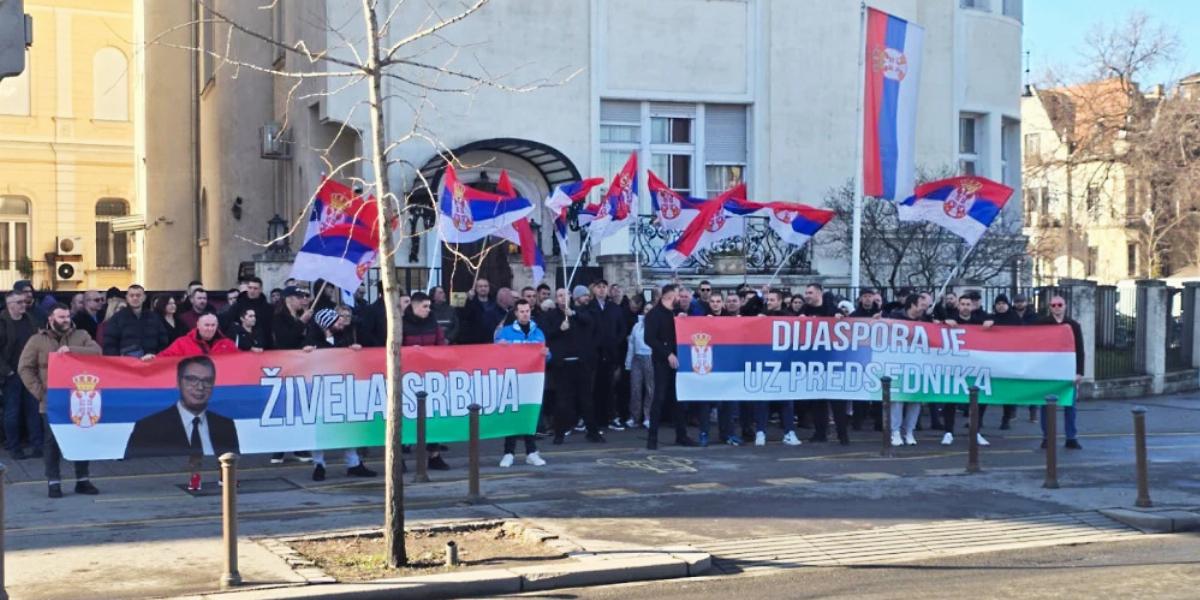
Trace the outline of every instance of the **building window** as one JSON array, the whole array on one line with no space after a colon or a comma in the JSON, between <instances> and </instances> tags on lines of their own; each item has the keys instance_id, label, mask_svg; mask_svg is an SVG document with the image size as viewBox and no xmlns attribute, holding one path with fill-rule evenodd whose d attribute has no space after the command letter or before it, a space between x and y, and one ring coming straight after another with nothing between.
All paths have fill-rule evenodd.
<instances>
[{"instance_id":1,"label":"building window","mask_svg":"<svg viewBox=\"0 0 1200 600\"><path fill-rule=\"evenodd\" d=\"M1125 191L1126 195L1125 204L1125 215L1127 220L1133 220L1140 219L1141 215L1138 211L1137 180L1133 178L1127 178L1125 182Z\"/></svg>"},{"instance_id":2,"label":"building window","mask_svg":"<svg viewBox=\"0 0 1200 600\"><path fill-rule=\"evenodd\" d=\"M1002 9L1004 15L1015 19L1019 21L1023 21L1023 0L1003 0Z\"/></svg>"},{"instance_id":3,"label":"building window","mask_svg":"<svg viewBox=\"0 0 1200 600\"><path fill-rule=\"evenodd\" d=\"M1138 244L1134 242L1127 244L1127 276L1131 278L1137 277L1138 273Z\"/></svg>"},{"instance_id":4,"label":"building window","mask_svg":"<svg viewBox=\"0 0 1200 600\"><path fill-rule=\"evenodd\" d=\"M648 107L649 111L650 141L650 157L649 166L670 188L683 195L693 195L694 189L693 172L696 149L694 142L695 124L698 111L696 104L650 103ZM700 195L698 191L694 195Z\"/></svg>"},{"instance_id":5,"label":"building window","mask_svg":"<svg viewBox=\"0 0 1200 600\"><path fill-rule=\"evenodd\" d=\"M1024 135L1023 142L1023 157L1026 162L1032 164L1037 164L1041 162L1041 155L1040 134L1036 133L1029 133Z\"/></svg>"},{"instance_id":6,"label":"building window","mask_svg":"<svg viewBox=\"0 0 1200 600\"><path fill-rule=\"evenodd\" d=\"M719 194L736 185L745 181L745 172L747 161L747 111L744 105L706 105L704 112L704 149L706 196L711 197Z\"/></svg>"},{"instance_id":7,"label":"building window","mask_svg":"<svg viewBox=\"0 0 1200 600\"><path fill-rule=\"evenodd\" d=\"M30 74L32 66L28 61L23 72L17 76L0 79L0 114L18 116L29 116L31 112L30 101Z\"/></svg>"},{"instance_id":8,"label":"building window","mask_svg":"<svg viewBox=\"0 0 1200 600\"><path fill-rule=\"evenodd\" d=\"M12 196L0 196L0 269L11 270L16 269L18 261L30 258L30 202L26 197Z\"/></svg>"},{"instance_id":9,"label":"building window","mask_svg":"<svg viewBox=\"0 0 1200 600\"><path fill-rule=\"evenodd\" d=\"M129 233L113 231L112 222L115 217L129 216L129 205L125 200L117 198L106 198L98 201L95 208L96 226L96 264L98 268L129 269Z\"/></svg>"},{"instance_id":10,"label":"building window","mask_svg":"<svg viewBox=\"0 0 1200 600\"><path fill-rule=\"evenodd\" d=\"M990 0L960 0L960 7L963 8L985 11L990 11Z\"/></svg>"},{"instance_id":11,"label":"building window","mask_svg":"<svg viewBox=\"0 0 1200 600\"><path fill-rule=\"evenodd\" d=\"M1094 215L1097 210L1098 210L1100 198L1100 186L1097 184L1089 184L1086 193L1086 209L1088 213Z\"/></svg>"},{"instance_id":12,"label":"building window","mask_svg":"<svg viewBox=\"0 0 1200 600\"><path fill-rule=\"evenodd\" d=\"M1099 248L1094 246L1090 246L1087 251L1086 264L1086 274L1088 277L1092 277L1096 276L1098 267L1098 262Z\"/></svg>"},{"instance_id":13,"label":"building window","mask_svg":"<svg viewBox=\"0 0 1200 600\"><path fill-rule=\"evenodd\" d=\"M93 116L95 120L114 121L129 121L129 94L128 61L121 51L111 47L105 47L96 52L93 58Z\"/></svg>"},{"instance_id":14,"label":"building window","mask_svg":"<svg viewBox=\"0 0 1200 600\"><path fill-rule=\"evenodd\" d=\"M980 140L978 135L979 119L976 115L964 115L960 117L959 146L959 170L961 175L977 175L978 169Z\"/></svg>"},{"instance_id":15,"label":"building window","mask_svg":"<svg viewBox=\"0 0 1200 600\"><path fill-rule=\"evenodd\" d=\"M1001 126L1001 181L1006 185L1014 189L1020 189L1021 183L1019 164L1013 160L1017 155L1018 146L1020 142L1020 122L1012 119L1003 119Z\"/></svg>"}]
</instances>

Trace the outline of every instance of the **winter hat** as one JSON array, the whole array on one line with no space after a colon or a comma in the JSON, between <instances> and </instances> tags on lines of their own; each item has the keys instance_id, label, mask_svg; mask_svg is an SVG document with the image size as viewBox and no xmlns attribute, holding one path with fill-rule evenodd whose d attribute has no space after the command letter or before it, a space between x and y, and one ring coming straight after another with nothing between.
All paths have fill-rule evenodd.
<instances>
[{"instance_id":1,"label":"winter hat","mask_svg":"<svg viewBox=\"0 0 1200 600\"><path fill-rule=\"evenodd\" d=\"M999 294L995 299L993 305L1003 303L1007 305L1011 305L1008 298L1006 294Z\"/></svg>"},{"instance_id":2,"label":"winter hat","mask_svg":"<svg viewBox=\"0 0 1200 600\"><path fill-rule=\"evenodd\" d=\"M318 311L314 314L314 319L317 326L323 330L329 329L338 318L337 312L332 309L326 308Z\"/></svg>"},{"instance_id":3,"label":"winter hat","mask_svg":"<svg viewBox=\"0 0 1200 600\"><path fill-rule=\"evenodd\" d=\"M837 306L840 311L847 312L853 312L854 308L853 304L848 300L841 300Z\"/></svg>"},{"instance_id":4,"label":"winter hat","mask_svg":"<svg viewBox=\"0 0 1200 600\"><path fill-rule=\"evenodd\" d=\"M586 296L590 294L589 290L584 285L577 285L573 290L572 297L577 298Z\"/></svg>"}]
</instances>

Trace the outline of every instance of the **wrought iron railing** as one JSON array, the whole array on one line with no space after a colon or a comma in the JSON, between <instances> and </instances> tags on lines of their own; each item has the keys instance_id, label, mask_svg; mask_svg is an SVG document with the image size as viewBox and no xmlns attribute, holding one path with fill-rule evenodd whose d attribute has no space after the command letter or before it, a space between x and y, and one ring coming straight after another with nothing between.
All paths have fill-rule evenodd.
<instances>
[{"instance_id":1,"label":"wrought iron railing","mask_svg":"<svg viewBox=\"0 0 1200 600\"><path fill-rule=\"evenodd\" d=\"M744 257L748 274L771 274L783 263L780 273L795 274L811 273L811 257L809 244L797 249L783 241L770 227L766 217L745 217L745 234L719 241L711 247L697 251L677 270L681 272L701 272L714 270L715 256L733 254ZM663 229L657 226L652 215L640 215L632 226L631 236L634 253L644 269L668 271L674 270L666 260L665 246L679 237L680 232Z\"/></svg>"}]
</instances>

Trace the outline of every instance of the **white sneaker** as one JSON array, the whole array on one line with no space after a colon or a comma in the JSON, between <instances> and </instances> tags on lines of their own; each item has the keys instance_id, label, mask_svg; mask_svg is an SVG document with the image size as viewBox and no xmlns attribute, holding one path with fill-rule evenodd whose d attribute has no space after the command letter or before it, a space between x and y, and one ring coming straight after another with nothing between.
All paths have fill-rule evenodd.
<instances>
[{"instance_id":1,"label":"white sneaker","mask_svg":"<svg viewBox=\"0 0 1200 600\"><path fill-rule=\"evenodd\" d=\"M952 433L946 432L943 437L941 441L941 445L948 446L953 443L954 437Z\"/></svg>"},{"instance_id":2,"label":"white sneaker","mask_svg":"<svg viewBox=\"0 0 1200 600\"><path fill-rule=\"evenodd\" d=\"M894 447L901 446L905 443L899 431L893 431L891 435L891 445Z\"/></svg>"},{"instance_id":3,"label":"white sneaker","mask_svg":"<svg viewBox=\"0 0 1200 600\"><path fill-rule=\"evenodd\" d=\"M587 430L585 423L583 419L580 419L574 429L577 432L583 432Z\"/></svg>"},{"instance_id":4,"label":"white sneaker","mask_svg":"<svg viewBox=\"0 0 1200 600\"><path fill-rule=\"evenodd\" d=\"M510 453L503 454L503 456L499 464L499 466L503 468L507 468L512 466L514 462L514 455Z\"/></svg>"},{"instance_id":5,"label":"white sneaker","mask_svg":"<svg viewBox=\"0 0 1200 600\"><path fill-rule=\"evenodd\" d=\"M637 427L637 423L631 418L625 422L625 427L628 429L633 429Z\"/></svg>"},{"instance_id":6,"label":"white sneaker","mask_svg":"<svg viewBox=\"0 0 1200 600\"><path fill-rule=\"evenodd\" d=\"M788 431L785 435L782 440L782 444L789 446L799 446L803 443L800 440L793 431Z\"/></svg>"},{"instance_id":7,"label":"white sneaker","mask_svg":"<svg viewBox=\"0 0 1200 600\"><path fill-rule=\"evenodd\" d=\"M642 426L642 427L646 429L650 429L650 423L648 419L647 419L643 421Z\"/></svg>"},{"instance_id":8,"label":"white sneaker","mask_svg":"<svg viewBox=\"0 0 1200 600\"><path fill-rule=\"evenodd\" d=\"M904 441L906 445L913 446L917 445L917 441L914 436L912 432L905 433Z\"/></svg>"},{"instance_id":9,"label":"white sneaker","mask_svg":"<svg viewBox=\"0 0 1200 600\"><path fill-rule=\"evenodd\" d=\"M755 433L755 437L754 446L765 446L766 441L765 438L765 432L759 432Z\"/></svg>"},{"instance_id":10,"label":"white sneaker","mask_svg":"<svg viewBox=\"0 0 1200 600\"><path fill-rule=\"evenodd\" d=\"M534 466L544 466L547 464L545 460L541 458L539 452L534 452L527 455L525 461L528 464Z\"/></svg>"},{"instance_id":11,"label":"white sneaker","mask_svg":"<svg viewBox=\"0 0 1200 600\"><path fill-rule=\"evenodd\" d=\"M991 444L982 435L977 433L977 444L980 446L988 446Z\"/></svg>"}]
</instances>

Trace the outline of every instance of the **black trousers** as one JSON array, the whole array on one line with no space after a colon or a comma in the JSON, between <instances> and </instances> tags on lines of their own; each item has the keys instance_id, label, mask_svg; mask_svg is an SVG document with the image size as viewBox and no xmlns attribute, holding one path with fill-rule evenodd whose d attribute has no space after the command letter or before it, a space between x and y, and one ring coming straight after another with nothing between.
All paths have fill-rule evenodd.
<instances>
[{"instance_id":1,"label":"black trousers","mask_svg":"<svg viewBox=\"0 0 1200 600\"><path fill-rule=\"evenodd\" d=\"M570 360L555 364L553 371L555 382L555 426L556 434L562 434L571 429L579 418L583 419L589 433L597 433L599 429L594 417L593 404L594 366L582 360Z\"/></svg>"},{"instance_id":2,"label":"black trousers","mask_svg":"<svg viewBox=\"0 0 1200 600\"><path fill-rule=\"evenodd\" d=\"M615 405L616 399L614 388L615 364L610 360L601 358L596 361L593 392L593 402L596 422L599 427L604 427L612 421L615 416L619 414Z\"/></svg>"},{"instance_id":3,"label":"black trousers","mask_svg":"<svg viewBox=\"0 0 1200 600\"><path fill-rule=\"evenodd\" d=\"M878 426L882 423L881 411L882 403L878 402L856 401L853 404L852 424L855 430L861 429L869 414L872 418L875 425Z\"/></svg>"},{"instance_id":4,"label":"black trousers","mask_svg":"<svg viewBox=\"0 0 1200 600\"><path fill-rule=\"evenodd\" d=\"M537 452L536 438L532 435L526 435L522 436L519 435L515 436L507 436L504 441L504 454L514 454L518 439L523 440L526 455L532 454Z\"/></svg>"},{"instance_id":5,"label":"black trousers","mask_svg":"<svg viewBox=\"0 0 1200 600\"><path fill-rule=\"evenodd\" d=\"M670 367L669 363L656 361L654 363L654 376L655 382L653 403L650 418L650 427L648 433L648 439L657 441L662 412L668 398L674 391L676 370ZM679 402L674 402L672 410L672 423L674 424L677 441L687 438L687 420L683 404Z\"/></svg>"},{"instance_id":6,"label":"black trousers","mask_svg":"<svg viewBox=\"0 0 1200 600\"><path fill-rule=\"evenodd\" d=\"M813 421L814 433L813 438L818 439L827 439L828 415L831 411L834 421L839 440L848 438L848 416L846 412L846 401L822 400L808 401L809 413Z\"/></svg>"},{"instance_id":7,"label":"black trousers","mask_svg":"<svg viewBox=\"0 0 1200 600\"><path fill-rule=\"evenodd\" d=\"M44 462L45 474L48 482L56 483L61 481L60 464L63 459L61 451L45 414L41 415L44 431ZM74 461L74 468L77 481L89 479L89 461Z\"/></svg>"},{"instance_id":8,"label":"black trousers","mask_svg":"<svg viewBox=\"0 0 1200 600\"><path fill-rule=\"evenodd\" d=\"M943 431L949 433L953 433L955 424L956 414L960 407L957 403L947 403L942 405L942 419ZM979 411L978 409L980 429L982 430L983 426L983 419L986 412L987 405L983 404L979 404Z\"/></svg>"}]
</instances>

